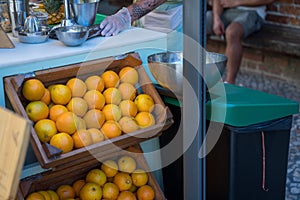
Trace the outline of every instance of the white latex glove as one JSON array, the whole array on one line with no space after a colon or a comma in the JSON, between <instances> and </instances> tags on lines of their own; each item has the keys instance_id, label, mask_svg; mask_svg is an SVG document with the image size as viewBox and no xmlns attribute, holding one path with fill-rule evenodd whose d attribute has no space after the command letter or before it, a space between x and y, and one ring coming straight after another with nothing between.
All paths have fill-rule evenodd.
<instances>
[{"instance_id":1,"label":"white latex glove","mask_svg":"<svg viewBox=\"0 0 300 200\"><path fill-rule=\"evenodd\" d=\"M101 35L106 36L110 36L118 34L121 31L127 29L131 27L131 17L129 12L127 8L123 7L123 8L113 15L109 16L104 19L100 25L100 28L104 30L101 31Z\"/></svg>"}]
</instances>

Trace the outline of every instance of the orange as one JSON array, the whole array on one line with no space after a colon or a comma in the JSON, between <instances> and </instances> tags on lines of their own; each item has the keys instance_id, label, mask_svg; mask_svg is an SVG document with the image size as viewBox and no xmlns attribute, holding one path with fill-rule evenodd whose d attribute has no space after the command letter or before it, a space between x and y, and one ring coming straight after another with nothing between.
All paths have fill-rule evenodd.
<instances>
[{"instance_id":1,"label":"orange","mask_svg":"<svg viewBox=\"0 0 300 200\"><path fill-rule=\"evenodd\" d=\"M50 194L46 191L38 191L38 193L43 195L45 200L51 200L51 198Z\"/></svg>"},{"instance_id":2,"label":"orange","mask_svg":"<svg viewBox=\"0 0 300 200\"><path fill-rule=\"evenodd\" d=\"M51 99L55 104L66 105L70 100L72 96L72 93L70 88L65 85L61 84L56 84L56 85L52 87L50 91Z\"/></svg>"},{"instance_id":3,"label":"orange","mask_svg":"<svg viewBox=\"0 0 300 200\"><path fill-rule=\"evenodd\" d=\"M105 136L109 139L114 138L120 136L122 132L121 131L120 125L116 121L112 120L109 120L105 122L102 127L101 130Z\"/></svg>"},{"instance_id":4,"label":"orange","mask_svg":"<svg viewBox=\"0 0 300 200\"><path fill-rule=\"evenodd\" d=\"M105 88L116 87L118 87L120 79L119 78L118 74L115 72L111 70L107 70L109 71L105 71L101 76L102 80L103 78Z\"/></svg>"},{"instance_id":5,"label":"orange","mask_svg":"<svg viewBox=\"0 0 300 200\"><path fill-rule=\"evenodd\" d=\"M138 187L133 184L132 184L131 188L127 191L129 191L133 193L135 193L137 191Z\"/></svg>"},{"instance_id":6,"label":"orange","mask_svg":"<svg viewBox=\"0 0 300 200\"><path fill-rule=\"evenodd\" d=\"M47 190L47 191L50 195L51 196L51 200L59 200L59 198L56 192L52 190Z\"/></svg>"},{"instance_id":7,"label":"orange","mask_svg":"<svg viewBox=\"0 0 300 200\"><path fill-rule=\"evenodd\" d=\"M77 117L78 121L77 125L76 123L76 128L77 130L82 129L86 129L86 123L84 119L80 117Z\"/></svg>"},{"instance_id":8,"label":"orange","mask_svg":"<svg viewBox=\"0 0 300 200\"><path fill-rule=\"evenodd\" d=\"M37 120L45 119L47 118L49 113L49 109L47 105L44 102L40 101L32 101L34 102L30 102L26 107L25 110L29 118L30 119L34 122L39 121Z\"/></svg>"},{"instance_id":9,"label":"orange","mask_svg":"<svg viewBox=\"0 0 300 200\"><path fill-rule=\"evenodd\" d=\"M43 195L37 192L32 192L34 193L29 194L26 199L27 200L46 200Z\"/></svg>"},{"instance_id":10,"label":"orange","mask_svg":"<svg viewBox=\"0 0 300 200\"><path fill-rule=\"evenodd\" d=\"M87 91L83 98L84 98L84 99L87 103L90 109L102 109L105 104L105 99L102 93L96 90L91 90Z\"/></svg>"},{"instance_id":11,"label":"orange","mask_svg":"<svg viewBox=\"0 0 300 200\"><path fill-rule=\"evenodd\" d=\"M109 88L105 90L104 89L103 95L105 99L105 103L108 104L114 104L119 105L119 104L121 101L122 100L121 93L117 88Z\"/></svg>"},{"instance_id":12,"label":"orange","mask_svg":"<svg viewBox=\"0 0 300 200\"><path fill-rule=\"evenodd\" d=\"M121 96L123 100L128 100L126 99L133 100L134 100L136 96L136 89L132 84L128 83L121 83L118 88L121 93Z\"/></svg>"},{"instance_id":13,"label":"orange","mask_svg":"<svg viewBox=\"0 0 300 200\"><path fill-rule=\"evenodd\" d=\"M145 128L150 126L155 125L155 121L154 117L151 113L147 112L140 112L136 115L135 119L140 128Z\"/></svg>"},{"instance_id":14,"label":"orange","mask_svg":"<svg viewBox=\"0 0 300 200\"><path fill-rule=\"evenodd\" d=\"M102 186L107 182L107 178L104 172L100 169L94 169L90 170L86 176L86 177L85 181L88 182L92 182L97 184L101 186Z\"/></svg>"},{"instance_id":15,"label":"orange","mask_svg":"<svg viewBox=\"0 0 300 200\"><path fill-rule=\"evenodd\" d=\"M130 191L124 191L120 192L119 196L118 196L117 200L136 200L136 196Z\"/></svg>"},{"instance_id":16,"label":"orange","mask_svg":"<svg viewBox=\"0 0 300 200\"><path fill-rule=\"evenodd\" d=\"M58 116L62 114L63 113L68 112L68 110L65 106L61 105L54 105L50 108L49 113L49 118L54 121L56 121Z\"/></svg>"},{"instance_id":17,"label":"orange","mask_svg":"<svg viewBox=\"0 0 300 200\"><path fill-rule=\"evenodd\" d=\"M142 169L136 169L131 175L133 183L135 186L140 187L147 184L148 180L148 174Z\"/></svg>"},{"instance_id":18,"label":"orange","mask_svg":"<svg viewBox=\"0 0 300 200\"><path fill-rule=\"evenodd\" d=\"M120 126L122 131L125 133L130 133L138 130L139 128L139 127L137 123L134 118L126 116L125 116L123 117L119 120L119 122Z\"/></svg>"},{"instance_id":19,"label":"orange","mask_svg":"<svg viewBox=\"0 0 300 200\"><path fill-rule=\"evenodd\" d=\"M132 173L136 168L136 163L135 159L129 156L123 156L118 159L118 165L119 171L123 172Z\"/></svg>"},{"instance_id":20,"label":"orange","mask_svg":"<svg viewBox=\"0 0 300 200\"><path fill-rule=\"evenodd\" d=\"M47 89L46 88L43 96L40 100L42 101L47 105L49 105L51 101L50 91Z\"/></svg>"},{"instance_id":21,"label":"orange","mask_svg":"<svg viewBox=\"0 0 300 200\"><path fill-rule=\"evenodd\" d=\"M111 160L107 160L103 162L101 166L101 170L105 173L108 178L114 177L118 172L118 166L116 162L117 161Z\"/></svg>"},{"instance_id":22,"label":"orange","mask_svg":"<svg viewBox=\"0 0 300 200\"><path fill-rule=\"evenodd\" d=\"M86 101L82 98L78 97L73 97L68 103L66 107L67 107L68 110L72 112L81 117L84 116L88 109L88 105Z\"/></svg>"},{"instance_id":23,"label":"orange","mask_svg":"<svg viewBox=\"0 0 300 200\"><path fill-rule=\"evenodd\" d=\"M75 192L75 196L78 197L80 192L80 191L85 184L86 183L84 179L78 179L80 180L76 180L72 185L73 188Z\"/></svg>"},{"instance_id":24,"label":"orange","mask_svg":"<svg viewBox=\"0 0 300 200\"><path fill-rule=\"evenodd\" d=\"M52 136L53 137L57 132L56 126L55 122L49 119L41 119L43 120L39 120L34 126L34 129L38 137L41 142L49 142Z\"/></svg>"},{"instance_id":25,"label":"orange","mask_svg":"<svg viewBox=\"0 0 300 200\"><path fill-rule=\"evenodd\" d=\"M121 110L122 114L122 116L128 116L135 117L138 111L137 108L137 106L133 101L129 100L124 100L120 102L119 106Z\"/></svg>"},{"instance_id":26,"label":"orange","mask_svg":"<svg viewBox=\"0 0 300 200\"><path fill-rule=\"evenodd\" d=\"M65 185L60 185L56 190L56 192L61 200L67 199L70 198L75 198L75 191L72 186L64 184Z\"/></svg>"},{"instance_id":27,"label":"orange","mask_svg":"<svg viewBox=\"0 0 300 200\"><path fill-rule=\"evenodd\" d=\"M46 88L49 90L50 94L52 89L56 84L51 84L53 85L50 85Z\"/></svg>"},{"instance_id":28,"label":"orange","mask_svg":"<svg viewBox=\"0 0 300 200\"><path fill-rule=\"evenodd\" d=\"M37 79L30 79L25 81L22 87L22 93L25 98L30 101L35 101L42 100L40 99L44 96L45 90L44 84L39 80Z\"/></svg>"},{"instance_id":29,"label":"orange","mask_svg":"<svg viewBox=\"0 0 300 200\"><path fill-rule=\"evenodd\" d=\"M105 116L106 121L107 120L110 120L119 121L119 118L120 120L122 113L121 115L121 110L118 105L112 104L108 104L104 106L102 110Z\"/></svg>"},{"instance_id":30,"label":"orange","mask_svg":"<svg viewBox=\"0 0 300 200\"><path fill-rule=\"evenodd\" d=\"M145 186L141 186L137 191L137 198L140 200L151 200L155 199L155 194L154 190L151 186L147 185L143 185Z\"/></svg>"},{"instance_id":31,"label":"orange","mask_svg":"<svg viewBox=\"0 0 300 200\"><path fill-rule=\"evenodd\" d=\"M64 154L65 153L70 152L73 148L74 145L72 137L69 134L65 133L56 133L50 140L50 145L51 145L57 148L62 150Z\"/></svg>"},{"instance_id":32,"label":"orange","mask_svg":"<svg viewBox=\"0 0 300 200\"><path fill-rule=\"evenodd\" d=\"M139 94L135 99L134 101L136 104L139 112L145 111L146 112L152 112L152 111L154 108L154 101L152 97L150 95L146 94Z\"/></svg>"},{"instance_id":33,"label":"orange","mask_svg":"<svg viewBox=\"0 0 300 200\"><path fill-rule=\"evenodd\" d=\"M87 85L88 90L99 90L97 91L102 92L104 89L104 81L100 76L96 75L91 75L93 76L89 76L85 81L86 87Z\"/></svg>"},{"instance_id":34,"label":"orange","mask_svg":"<svg viewBox=\"0 0 300 200\"><path fill-rule=\"evenodd\" d=\"M98 184L90 182L85 184L80 191L80 200L101 200L102 196L102 190L100 186Z\"/></svg>"},{"instance_id":35,"label":"orange","mask_svg":"<svg viewBox=\"0 0 300 200\"><path fill-rule=\"evenodd\" d=\"M58 116L58 117L56 121L56 126L58 131L60 132L64 132L69 134L73 134L77 129L77 127L79 122L78 120L78 116L72 112L68 111L70 112L66 112Z\"/></svg>"},{"instance_id":36,"label":"orange","mask_svg":"<svg viewBox=\"0 0 300 200\"><path fill-rule=\"evenodd\" d=\"M119 189L117 185L113 183L109 182L107 183L105 183L103 187L103 196L101 196L105 199L114 200L116 200L119 194Z\"/></svg>"},{"instance_id":37,"label":"orange","mask_svg":"<svg viewBox=\"0 0 300 200\"><path fill-rule=\"evenodd\" d=\"M72 136L73 141L74 143L74 147L77 148L81 148L92 144L93 143L92 138L90 134L87 130L81 129L79 130L77 130Z\"/></svg>"},{"instance_id":38,"label":"orange","mask_svg":"<svg viewBox=\"0 0 300 200\"><path fill-rule=\"evenodd\" d=\"M94 128L90 128L89 130L88 128L88 132L89 132L92 139L92 143L94 144L105 140L105 137L103 133L98 129Z\"/></svg>"},{"instance_id":39,"label":"orange","mask_svg":"<svg viewBox=\"0 0 300 200\"><path fill-rule=\"evenodd\" d=\"M86 87L85 81L84 83L81 79L77 78L71 78L71 80L70 78L66 84L66 86L67 86L71 89L72 97L83 97L87 90L87 85Z\"/></svg>"},{"instance_id":40,"label":"orange","mask_svg":"<svg viewBox=\"0 0 300 200\"><path fill-rule=\"evenodd\" d=\"M86 126L88 129L91 128L101 128L103 124L105 121L105 116L103 112L97 109L92 109L88 111L83 118L85 120Z\"/></svg>"},{"instance_id":41,"label":"orange","mask_svg":"<svg viewBox=\"0 0 300 200\"><path fill-rule=\"evenodd\" d=\"M124 172L121 172L117 173L114 177L113 183L114 183L118 186L120 191L122 191L130 189L132 185L132 180L129 174Z\"/></svg>"},{"instance_id":42,"label":"orange","mask_svg":"<svg viewBox=\"0 0 300 200\"><path fill-rule=\"evenodd\" d=\"M132 67L128 66L123 68L122 68L119 73L119 75L121 82L124 82L129 83L133 85L136 85L134 84L138 83L138 74L137 70Z\"/></svg>"}]
</instances>

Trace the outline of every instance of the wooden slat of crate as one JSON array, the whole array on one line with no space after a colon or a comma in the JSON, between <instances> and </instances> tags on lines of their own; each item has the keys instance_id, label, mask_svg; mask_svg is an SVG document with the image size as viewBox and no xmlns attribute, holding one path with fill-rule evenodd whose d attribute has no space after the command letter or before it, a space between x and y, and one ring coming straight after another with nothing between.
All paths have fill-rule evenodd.
<instances>
[{"instance_id":1,"label":"wooden slat of crate","mask_svg":"<svg viewBox=\"0 0 300 200\"><path fill-rule=\"evenodd\" d=\"M71 167L55 171L51 171L45 172L31 176L21 180L19 187L18 200L24 199L29 193L40 190L48 190L46 189L56 190L60 185L65 184L71 184L75 181L79 179L84 179L86 175L91 169L98 168L102 165L97 159L93 159ZM139 145L133 146L121 151L112 153L112 154L104 156L100 159L103 161L107 159L116 159L124 155L128 155L134 157L137 163L137 167L143 169L147 172L149 179L148 184L154 188L155 194L155 200L164 200L166 199L160 187L154 177L147 162Z\"/></svg>"},{"instance_id":2,"label":"wooden slat of crate","mask_svg":"<svg viewBox=\"0 0 300 200\"><path fill-rule=\"evenodd\" d=\"M0 170L0 199L5 200L15 199L17 192L21 171L24 163L26 150L29 142L30 130L31 122L25 119L6 109L0 107Z\"/></svg>"},{"instance_id":3,"label":"wooden slat of crate","mask_svg":"<svg viewBox=\"0 0 300 200\"><path fill-rule=\"evenodd\" d=\"M30 140L34 151L39 162L43 168L62 168L82 162L81 159L93 159L94 154L99 157L116 151L120 148L125 148L131 145L136 144L160 135L162 131L169 127L173 122L172 115L169 109L164 104L143 67L138 54L133 53L122 56L112 57L65 66L49 69L36 71L35 73L16 75L4 78L5 87L5 91L15 111L28 119L24 106L28 103L21 94L21 87L25 80L33 77L33 75L44 83L46 87L52 84L59 83L66 83L70 78L77 77L84 79L93 74L101 75L104 71L109 69L117 72L125 66L132 66L139 72L139 90L150 95L154 100L155 104L160 105L156 107L153 113L156 119L156 125L143 129L142 129L130 134L125 134L119 137L108 140L79 149L74 150L70 152L53 157L49 157L47 154L48 151L47 146L42 144L35 133L33 127L31 127L31 136Z\"/></svg>"}]
</instances>

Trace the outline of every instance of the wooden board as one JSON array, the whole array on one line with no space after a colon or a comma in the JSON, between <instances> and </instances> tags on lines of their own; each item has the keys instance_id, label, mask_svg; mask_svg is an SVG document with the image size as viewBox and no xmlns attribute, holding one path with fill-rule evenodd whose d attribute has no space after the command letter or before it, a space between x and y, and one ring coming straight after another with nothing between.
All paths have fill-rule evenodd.
<instances>
[{"instance_id":1,"label":"wooden board","mask_svg":"<svg viewBox=\"0 0 300 200\"><path fill-rule=\"evenodd\" d=\"M0 107L0 200L8 200L15 199L18 187L21 171L24 163L26 150L29 142L30 130L31 122L12 112L6 109Z\"/></svg>"},{"instance_id":2,"label":"wooden board","mask_svg":"<svg viewBox=\"0 0 300 200\"><path fill-rule=\"evenodd\" d=\"M0 24L0 48L14 48L14 45L7 35L4 31L2 27L1 26Z\"/></svg>"},{"instance_id":3,"label":"wooden board","mask_svg":"<svg viewBox=\"0 0 300 200\"><path fill-rule=\"evenodd\" d=\"M31 129L31 143L36 156L38 160L43 168L60 168L85 162L96 157L100 157L127 147L158 136L173 123L173 117L169 109L164 104L142 65L142 63L137 53L130 53L125 55L101 59L75 64L44 70L36 71L29 74L20 74L11 76L4 79L6 93L14 110L26 118L28 118L24 108L28 102L24 98L21 93L21 89L23 82L29 78L36 78L42 81L46 87L55 83L66 83L70 78L77 77L85 80L86 77L97 74L100 75L106 70L113 70L118 73L124 66L132 66L139 72L139 85L138 92L149 94L153 99L155 104L161 106L157 106L153 113L156 120L156 124L150 127L144 128L129 134L124 134L118 137L88 146L84 148L76 149L70 152L64 154L52 156L52 158L48 150L49 145L43 145L39 140L32 126Z\"/></svg>"}]
</instances>

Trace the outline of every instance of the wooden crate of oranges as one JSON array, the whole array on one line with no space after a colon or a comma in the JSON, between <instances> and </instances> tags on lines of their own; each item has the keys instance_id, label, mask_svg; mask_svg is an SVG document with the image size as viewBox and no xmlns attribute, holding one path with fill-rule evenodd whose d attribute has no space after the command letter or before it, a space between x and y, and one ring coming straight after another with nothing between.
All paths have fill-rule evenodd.
<instances>
[{"instance_id":1,"label":"wooden crate of oranges","mask_svg":"<svg viewBox=\"0 0 300 200\"><path fill-rule=\"evenodd\" d=\"M5 78L5 91L15 111L34 122L31 131L31 143L37 158L43 168L47 168L74 165L90 159L100 157L157 136L173 123L172 115L169 110L164 104L144 69L137 53L131 53L120 56L101 59L44 70L36 71L28 76L28 74L15 75Z\"/></svg>"},{"instance_id":2,"label":"wooden crate of oranges","mask_svg":"<svg viewBox=\"0 0 300 200\"><path fill-rule=\"evenodd\" d=\"M57 171L50 171L30 176L20 181L18 196L19 200L23 199L27 200L38 199L42 200L45 199L62 199L95 200L109 199L122 200L139 200L143 199L152 200L152 199L161 200L165 199L164 195L150 170L139 146L137 145L120 152L111 153L111 155L102 157L100 161L95 159L85 163L69 168L62 169Z\"/></svg>"}]
</instances>

